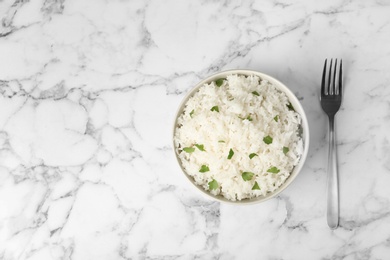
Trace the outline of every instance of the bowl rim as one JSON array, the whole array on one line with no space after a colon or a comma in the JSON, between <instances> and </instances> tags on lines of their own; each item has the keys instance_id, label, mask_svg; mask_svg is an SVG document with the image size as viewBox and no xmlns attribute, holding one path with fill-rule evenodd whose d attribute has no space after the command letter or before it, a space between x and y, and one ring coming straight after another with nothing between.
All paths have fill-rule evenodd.
<instances>
[{"instance_id":1,"label":"bowl rim","mask_svg":"<svg viewBox=\"0 0 390 260\"><path fill-rule=\"evenodd\" d=\"M306 114L300 102L293 92L284 84L282 82L271 76L262 72L246 69L232 69L218 72L210 75L193 86L186 94L183 98L175 114L172 132L172 138L173 152L184 176L188 179L192 186L207 198L219 202L236 205L252 205L267 201L275 197L285 190L296 178L301 171L305 163L308 154L310 138L309 126ZM247 199L232 201L227 199L221 195L214 195L207 191L201 186L196 184L191 176L185 171L179 158L174 140L177 126L178 117L182 114L185 105L190 97L192 97L204 84L209 83L217 79L233 74L244 75L248 76L253 75L257 76L270 82L278 89L286 94L289 100L292 104L296 112L300 113L303 133L302 132L303 152L298 163L284 183L275 191L264 196L259 196L251 199Z\"/></svg>"}]
</instances>

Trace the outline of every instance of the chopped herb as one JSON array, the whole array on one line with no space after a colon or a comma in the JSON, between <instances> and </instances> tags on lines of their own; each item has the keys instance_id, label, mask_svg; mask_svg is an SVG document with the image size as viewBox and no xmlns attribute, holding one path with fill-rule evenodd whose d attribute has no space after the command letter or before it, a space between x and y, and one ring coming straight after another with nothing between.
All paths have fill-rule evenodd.
<instances>
[{"instance_id":1,"label":"chopped herb","mask_svg":"<svg viewBox=\"0 0 390 260\"><path fill-rule=\"evenodd\" d=\"M218 182L214 179L208 183L209 189L212 190L216 190L219 186Z\"/></svg>"},{"instance_id":2,"label":"chopped herb","mask_svg":"<svg viewBox=\"0 0 390 260\"><path fill-rule=\"evenodd\" d=\"M203 144L195 144L196 147L201 151L205 151L204 146Z\"/></svg>"},{"instance_id":3,"label":"chopped herb","mask_svg":"<svg viewBox=\"0 0 390 260\"><path fill-rule=\"evenodd\" d=\"M294 107L292 105L290 101L287 105L288 109L291 111L295 111Z\"/></svg>"},{"instance_id":4,"label":"chopped herb","mask_svg":"<svg viewBox=\"0 0 390 260\"><path fill-rule=\"evenodd\" d=\"M246 118L239 116L237 117L240 118L242 120L244 120L253 121L253 117L252 119L250 115L249 114Z\"/></svg>"},{"instance_id":5,"label":"chopped herb","mask_svg":"<svg viewBox=\"0 0 390 260\"><path fill-rule=\"evenodd\" d=\"M224 79L222 78L215 81L215 82L218 87L222 86L222 85L224 81Z\"/></svg>"},{"instance_id":6,"label":"chopped herb","mask_svg":"<svg viewBox=\"0 0 390 260\"><path fill-rule=\"evenodd\" d=\"M214 106L209 110L219 112L219 107L218 106Z\"/></svg>"},{"instance_id":7,"label":"chopped herb","mask_svg":"<svg viewBox=\"0 0 390 260\"><path fill-rule=\"evenodd\" d=\"M283 147L283 152L285 155L289 152L289 148L287 147Z\"/></svg>"},{"instance_id":8,"label":"chopped herb","mask_svg":"<svg viewBox=\"0 0 390 260\"><path fill-rule=\"evenodd\" d=\"M225 141L224 140L220 140L217 142L221 143L225 143Z\"/></svg>"},{"instance_id":9,"label":"chopped herb","mask_svg":"<svg viewBox=\"0 0 390 260\"><path fill-rule=\"evenodd\" d=\"M279 116L277 114L273 119L277 122L278 122Z\"/></svg>"},{"instance_id":10,"label":"chopped herb","mask_svg":"<svg viewBox=\"0 0 390 260\"><path fill-rule=\"evenodd\" d=\"M243 180L245 181L249 181L253 178L254 174L255 173L249 172L243 172L242 175Z\"/></svg>"},{"instance_id":11,"label":"chopped herb","mask_svg":"<svg viewBox=\"0 0 390 260\"><path fill-rule=\"evenodd\" d=\"M206 165L202 165L199 171L200 172L202 173L207 172L209 171L209 167Z\"/></svg>"},{"instance_id":12,"label":"chopped herb","mask_svg":"<svg viewBox=\"0 0 390 260\"><path fill-rule=\"evenodd\" d=\"M194 111L193 109L189 114L192 119L194 112Z\"/></svg>"},{"instance_id":13,"label":"chopped herb","mask_svg":"<svg viewBox=\"0 0 390 260\"><path fill-rule=\"evenodd\" d=\"M260 96L258 92L254 91L253 90L252 94L258 96Z\"/></svg>"},{"instance_id":14,"label":"chopped herb","mask_svg":"<svg viewBox=\"0 0 390 260\"><path fill-rule=\"evenodd\" d=\"M183 151L187 152L188 153L193 153L195 150L195 148L191 147L186 147L182 149L184 150Z\"/></svg>"},{"instance_id":15,"label":"chopped herb","mask_svg":"<svg viewBox=\"0 0 390 260\"><path fill-rule=\"evenodd\" d=\"M273 138L268 135L269 136L264 137L263 140L266 144L271 144L273 140Z\"/></svg>"},{"instance_id":16,"label":"chopped herb","mask_svg":"<svg viewBox=\"0 0 390 260\"><path fill-rule=\"evenodd\" d=\"M280 170L276 167L271 167L271 168L267 170L267 172L274 173L275 174L280 172Z\"/></svg>"},{"instance_id":17,"label":"chopped herb","mask_svg":"<svg viewBox=\"0 0 390 260\"><path fill-rule=\"evenodd\" d=\"M252 190L260 190L260 188L257 182L256 181L252 188Z\"/></svg>"},{"instance_id":18,"label":"chopped herb","mask_svg":"<svg viewBox=\"0 0 390 260\"><path fill-rule=\"evenodd\" d=\"M251 153L249 156L250 160L251 159L256 156L259 156L255 153Z\"/></svg>"},{"instance_id":19,"label":"chopped herb","mask_svg":"<svg viewBox=\"0 0 390 260\"><path fill-rule=\"evenodd\" d=\"M227 159L229 159L229 160L233 157L234 153L235 152L231 149L230 148L229 153Z\"/></svg>"}]
</instances>

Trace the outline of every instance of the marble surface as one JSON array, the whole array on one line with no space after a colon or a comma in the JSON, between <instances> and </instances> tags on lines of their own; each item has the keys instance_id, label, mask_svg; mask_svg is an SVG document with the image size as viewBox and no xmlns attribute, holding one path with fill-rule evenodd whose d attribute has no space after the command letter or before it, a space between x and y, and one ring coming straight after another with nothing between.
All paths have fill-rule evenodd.
<instances>
[{"instance_id":1,"label":"marble surface","mask_svg":"<svg viewBox=\"0 0 390 260\"><path fill-rule=\"evenodd\" d=\"M101 1L44 0L18 1L2 0L0 7L0 259L311 259L389 259L390 253L390 19L390 0L348 1L343 0L317 1L302 0L232 1ZM173 118L182 99L195 83L215 72L234 68L251 69L272 75L288 85L301 101L309 120L311 135L309 156L302 172L290 187L279 196L264 203L242 207L222 204L210 200L194 190L182 174L175 160L171 145ZM340 228L331 231L326 224L327 119L318 102L319 86L324 58L343 57L345 92L344 101L336 119L340 181Z\"/></svg>"}]
</instances>

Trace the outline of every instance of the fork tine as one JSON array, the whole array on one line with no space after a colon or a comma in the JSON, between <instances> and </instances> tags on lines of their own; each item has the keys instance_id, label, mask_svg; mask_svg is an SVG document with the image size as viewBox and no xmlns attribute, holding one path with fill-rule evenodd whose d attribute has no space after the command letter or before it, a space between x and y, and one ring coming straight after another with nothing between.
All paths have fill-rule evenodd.
<instances>
[{"instance_id":1,"label":"fork tine","mask_svg":"<svg viewBox=\"0 0 390 260\"><path fill-rule=\"evenodd\" d=\"M337 64L337 59L335 59L333 78L332 87L332 94L335 95L336 95L336 80Z\"/></svg>"},{"instance_id":2,"label":"fork tine","mask_svg":"<svg viewBox=\"0 0 390 260\"><path fill-rule=\"evenodd\" d=\"M330 64L328 76L328 88L327 86L328 91L328 95L334 94L333 93L331 87L331 83L332 67L333 59L331 59Z\"/></svg>"},{"instance_id":3,"label":"fork tine","mask_svg":"<svg viewBox=\"0 0 390 260\"><path fill-rule=\"evenodd\" d=\"M338 87L339 85L338 92L338 93L341 97L342 93L342 60L340 60L339 74L339 78Z\"/></svg>"},{"instance_id":4,"label":"fork tine","mask_svg":"<svg viewBox=\"0 0 390 260\"><path fill-rule=\"evenodd\" d=\"M326 58L325 61L323 71L321 85L321 95L326 95L325 88L326 71L327 60Z\"/></svg>"}]
</instances>

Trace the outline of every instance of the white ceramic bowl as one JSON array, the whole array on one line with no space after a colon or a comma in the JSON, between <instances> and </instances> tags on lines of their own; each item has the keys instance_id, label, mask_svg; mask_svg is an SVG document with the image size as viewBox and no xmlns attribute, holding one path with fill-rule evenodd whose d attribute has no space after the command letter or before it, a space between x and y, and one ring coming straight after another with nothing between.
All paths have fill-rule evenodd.
<instances>
[{"instance_id":1,"label":"white ceramic bowl","mask_svg":"<svg viewBox=\"0 0 390 260\"><path fill-rule=\"evenodd\" d=\"M291 174L287 179L275 192L269 193L265 196L260 196L255 198L238 201L231 201L225 198L221 195L216 196L211 194L202 187L196 184L191 176L186 173L177 154L177 149L174 142L173 145L173 149L177 160L184 174L196 189L209 198L222 202L234 204L251 204L263 202L278 195L292 183L302 169L308 153L309 145L309 130L307 118L303 109L299 101L289 88L275 78L260 72L249 70L229 70L214 74L203 80L196 85L185 97L180 105L175 118L173 129L173 138L175 134L178 118L182 113L186 103L191 96L198 91L199 88L205 84L221 78L225 78L229 75L233 74L246 75L255 75L270 82L278 89L286 94L294 108L300 115L302 119L302 124L301 124L303 132L302 135L304 148L303 153L298 164L294 168Z\"/></svg>"}]
</instances>

